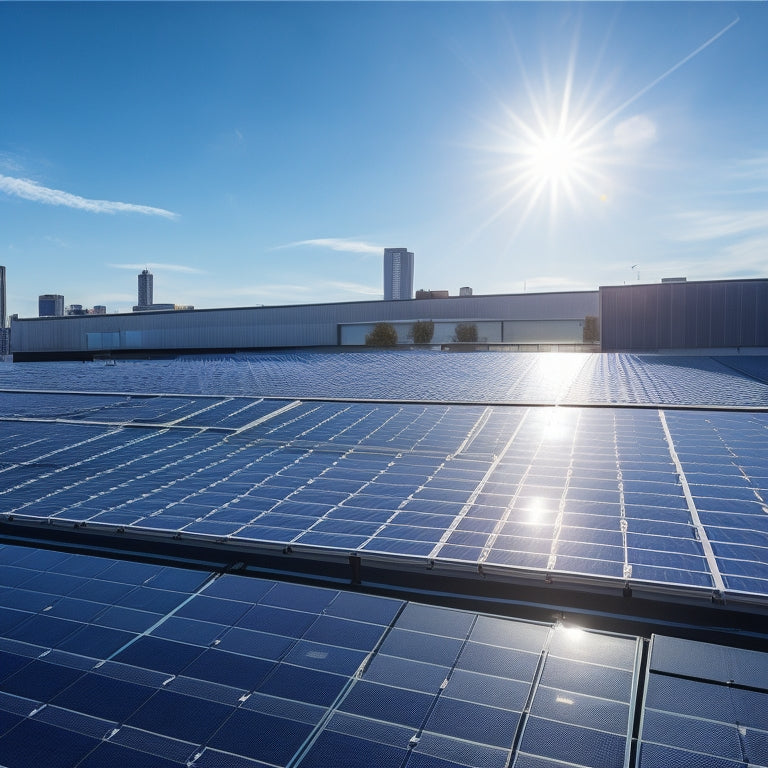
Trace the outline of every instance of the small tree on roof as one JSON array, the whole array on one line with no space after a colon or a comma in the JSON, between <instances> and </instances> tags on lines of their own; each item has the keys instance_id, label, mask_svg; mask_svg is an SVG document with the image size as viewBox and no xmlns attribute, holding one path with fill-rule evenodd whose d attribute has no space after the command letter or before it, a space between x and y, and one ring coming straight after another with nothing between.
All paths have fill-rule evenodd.
<instances>
[{"instance_id":1,"label":"small tree on roof","mask_svg":"<svg viewBox=\"0 0 768 768\"><path fill-rule=\"evenodd\" d=\"M371 332L366 334L365 341L366 346L379 347L392 347L397 345L398 339L397 332L392 324L385 322L380 322L375 325Z\"/></svg>"},{"instance_id":2,"label":"small tree on roof","mask_svg":"<svg viewBox=\"0 0 768 768\"><path fill-rule=\"evenodd\" d=\"M408 333L408 338L417 344L429 344L432 340L434 333L434 322L421 320L413 323Z\"/></svg>"},{"instance_id":3,"label":"small tree on roof","mask_svg":"<svg viewBox=\"0 0 768 768\"><path fill-rule=\"evenodd\" d=\"M458 342L478 342L478 331L476 323L469 323L463 322L456 324L454 334L453 341Z\"/></svg>"}]
</instances>

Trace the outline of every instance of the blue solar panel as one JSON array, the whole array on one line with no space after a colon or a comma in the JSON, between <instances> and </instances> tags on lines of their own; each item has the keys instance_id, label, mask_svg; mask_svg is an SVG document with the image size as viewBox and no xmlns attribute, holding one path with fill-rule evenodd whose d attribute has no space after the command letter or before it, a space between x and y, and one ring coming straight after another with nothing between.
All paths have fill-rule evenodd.
<instances>
[{"instance_id":1,"label":"blue solar panel","mask_svg":"<svg viewBox=\"0 0 768 768\"><path fill-rule=\"evenodd\" d=\"M31 757L46 760L19 738L20 734L50 738L55 729L66 735L68 759L124 759L136 755L137 764L207 761L209 765L227 765L251 758L275 765L316 764L334 748L353 745L357 751L342 760L396 757L420 765L505 766L502 756L518 743L513 764L536 765L536 760L567 761L572 765L621 764L628 750L631 700L639 688L638 639L529 623L348 592L233 576L208 579L200 572L103 560L76 566L71 555L59 560L42 552L40 565L91 574L90 583L110 578L175 587L171 590L126 584L132 591L100 606L110 623L131 624L122 617L142 614L125 604L136 592L173 598L150 636L122 629L126 646L116 652L103 645L103 627L86 620L70 621L84 641L69 654L59 634L39 625L37 643L0 638L0 750L15 766ZM756 754L763 748L764 707L754 683L768 680L768 663L763 654L656 637L652 647L642 747L645 761L658 746L684 753L706 749L713 757L724 756L727 743L716 734L733 734L733 722L747 723L747 741ZM3 560L26 565L1 565L0 572L15 569L34 573L36 551L5 547ZM711 718L719 726L667 737L676 719L692 717ZM727 697L707 696L701 709L695 685L727 691ZM16 611L26 624L43 617L45 598L32 611ZM749 679L749 689L725 687L725 676L736 683ZM689 709L670 710L681 699ZM698 669L710 677L697 684Z\"/></svg>"}]
</instances>

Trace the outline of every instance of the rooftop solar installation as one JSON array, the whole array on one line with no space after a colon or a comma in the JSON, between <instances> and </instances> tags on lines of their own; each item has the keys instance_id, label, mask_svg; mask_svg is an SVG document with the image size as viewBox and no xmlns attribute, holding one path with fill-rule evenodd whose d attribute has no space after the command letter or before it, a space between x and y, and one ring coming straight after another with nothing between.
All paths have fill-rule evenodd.
<instances>
[{"instance_id":1,"label":"rooftop solar installation","mask_svg":"<svg viewBox=\"0 0 768 768\"><path fill-rule=\"evenodd\" d=\"M514 353L482 352L455 354L432 351L391 350L348 353L301 351L179 357L171 360L127 360L85 363L79 362L22 363L0 366L0 389L183 394L239 395L300 399L319 398L404 400L465 403L586 404L594 403L768 407L768 359L767 355L700 356L615 353Z\"/></svg>"},{"instance_id":2,"label":"rooftop solar installation","mask_svg":"<svg viewBox=\"0 0 768 768\"><path fill-rule=\"evenodd\" d=\"M0 548L0 760L4 766L293 766L412 766L448 768L656 765L763 765L768 734L768 654L656 635L648 642L639 637L584 630L559 622L532 622L345 591L243 576L6 545Z\"/></svg>"},{"instance_id":3,"label":"rooftop solar installation","mask_svg":"<svg viewBox=\"0 0 768 768\"><path fill-rule=\"evenodd\" d=\"M294 554L322 553L481 571L487 578L581 578L763 602L768 593L766 498L768 487L768 414L608 408L495 407L181 397L135 399L118 396L4 393L0 398L7 414L0 433L0 513L8 520L70 524L208 539L239 546L289 548Z\"/></svg>"},{"instance_id":4,"label":"rooftop solar installation","mask_svg":"<svg viewBox=\"0 0 768 768\"><path fill-rule=\"evenodd\" d=\"M287 353L84 364L0 365L0 766L187 766L194 768L393 766L400 768L635 768L768 766L768 631L768 366L764 357L398 353Z\"/></svg>"}]
</instances>

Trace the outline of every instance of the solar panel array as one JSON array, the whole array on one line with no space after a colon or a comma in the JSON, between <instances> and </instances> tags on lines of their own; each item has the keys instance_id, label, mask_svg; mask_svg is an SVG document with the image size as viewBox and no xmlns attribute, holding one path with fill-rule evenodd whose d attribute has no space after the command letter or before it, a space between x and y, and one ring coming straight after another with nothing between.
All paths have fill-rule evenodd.
<instances>
[{"instance_id":1,"label":"solar panel array","mask_svg":"<svg viewBox=\"0 0 768 768\"><path fill-rule=\"evenodd\" d=\"M157 768L255 768L259 766L449 768L612 768L623 765L766 765L768 739L768 655L659 636L653 637L648 668L643 670L642 638L576 629L559 623L536 623L350 592L241 576L4 545L0 549L0 763L8 768L130 765Z\"/></svg>"},{"instance_id":2,"label":"solar panel array","mask_svg":"<svg viewBox=\"0 0 768 768\"><path fill-rule=\"evenodd\" d=\"M12 417L0 423L0 513L8 517L147 530L263 546L406 559L473 569L502 578L535 574L566 578L575 575L637 585L646 584L761 598L768 596L768 414L618 409L450 406L311 402L249 398L147 397L4 393L0 404Z\"/></svg>"},{"instance_id":3,"label":"solar panel array","mask_svg":"<svg viewBox=\"0 0 768 768\"><path fill-rule=\"evenodd\" d=\"M430 569L430 574L483 574L484 580L619 589L710 605L710 598L761 613L768 597L768 427L768 357L682 358L624 355L453 355L373 352L354 355L291 353L127 362L0 366L0 480L0 519L6 536L35 536L35 529L104 532L105 547L118 540L163 542L179 537L208 549L210 566L202 570L0 544L0 766L196 768L371 768L636 768L768 766L768 654L656 634L651 638L581 630L555 619L543 623L228 573L240 552L270 553L291 569L292 557L345 562L352 553L389 571ZM751 406L751 410L676 409L659 405ZM351 398L381 398L390 402L354 402Z\"/></svg>"},{"instance_id":4,"label":"solar panel array","mask_svg":"<svg viewBox=\"0 0 768 768\"><path fill-rule=\"evenodd\" d=\"M285 352L188 357L171 360L125 360L113 365L96 362L23 363L0 366L0 389L46 389L74 391L234 395L304 398L322 397L453 402L546 404L631 403L768 407L768 356L744 355L725 357L618 354L524 353L488 353L457 354L392 350L353 353Z\"/></svg>"},{"instance_id":5,"label":"solar panel array","mask_svg":"<svg viewBox=\"0 0 768 768\"><path fill-rule=\"evenodd\" d=\"M711 766L718 768L735 768L768 765L768 660L763 653L703 643L693 643L675 638L653 637L647 680L641 732L640 767L684 765Z\"/></svg>"}]
</instances>

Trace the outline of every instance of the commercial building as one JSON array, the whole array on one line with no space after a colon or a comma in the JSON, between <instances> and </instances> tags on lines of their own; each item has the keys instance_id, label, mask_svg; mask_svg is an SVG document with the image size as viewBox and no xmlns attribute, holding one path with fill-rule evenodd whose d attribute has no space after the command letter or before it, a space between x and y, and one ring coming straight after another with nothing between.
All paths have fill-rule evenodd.
<instances>
[{"instance_id":1,"label":"commercial building","mask_svg":"<svg viewBox=\"0 0 768 768\"><path fill-rule=\"evenodd\" d=\"M404 300L411 299L413 295L414 255L405 248L384 248L384 300Z\"/></svg>"},{"instance_id":2,"label":"commercial building","mask_svg":"<svg viewBox=\"0 0 768 768\"><path fill-rule=\"evenodd\" d=\"M38 313L39 317L60 317L64 316L64 296L55 294L45 294L39 296L38 303Z\"/></svg>"},{"instance_id":3,"label":"commercial building","mask_svg":"<svg viewBox=\"0 0 768 768\"><path fill-rule=\"evenodd\" d=\"M391 301L377 301L285 306L174 311L151 311L54 319L33 318L14 321L13 351L15 360L82 359L105 355L146 355L191 352L308 347L361 346L376 323L385 322L395 325L400 343L409 344L408 332L418 320L432 320L435 325L434 344L453 343L457 324L475 324L477 342L485 344L537 344L581 346L586 319L598 314L598 291L563 293L499 295Z\"/></svg>"},{"instance_id":4,"label":"commercial building","mask_svg":"<svg viewBox=\"0 0 768 768\"><path fill-rule=\"evenodd\" d=\"M768 347L768 280L711 281L601 287L598 291L455 296L444 298L174 311L144 311L127 314L93 315L82 317L14 319L12 350L15 360L84 359L106 355L144 355L289 348L362 346L377 323L392 324L399 344L413 344L413 325L422 320L434 324L431 345L474 344L474 348L567 350L661 352L719 349L758 349Z\"/></svg>"}]
</instances>

